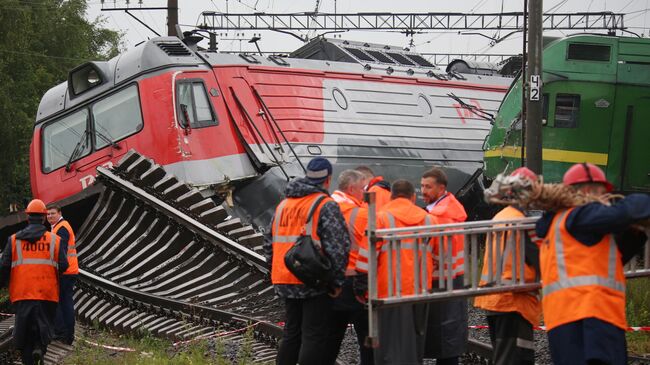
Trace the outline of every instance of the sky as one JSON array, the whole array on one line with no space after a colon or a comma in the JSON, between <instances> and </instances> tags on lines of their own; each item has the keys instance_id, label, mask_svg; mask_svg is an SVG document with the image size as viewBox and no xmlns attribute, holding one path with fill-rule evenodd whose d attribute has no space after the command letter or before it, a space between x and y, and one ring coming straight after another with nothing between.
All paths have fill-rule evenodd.
<instances>
[{"instance_id":1,"label":"sky","mask_svg":"<svg viewBox=\"0 0 650 365\"><path fill-rule=\"evenodd\" d=\"M522 52L522 33L517 33L491 47L489 39L479 35L461 34L457 31L430 31L409 37L396 31L352 31L340 34L343 39L386 44L402 47L413 45L410 49L419 52L452 53L494 53L517 54ZM339 13L374 12L416 12L420 13L435 12L490 13L505 11L522 11L524 0L456 0L452 1L432 0L403 0L399 1L379 0L318 0L318 12L333 13L335 9ZM235 13L251 13L255 12L278 13L314 12L317 0L179 0L179 23L184 31L189 30L201 21L201 11L213 11ZM545 0L544 12L570 13L584 11L625 13L625 25L637 34L648 37L650 0ZM87 15L90 21L103 16L106 27L125 33L125 48L130 48L156 35L123 11L108 11L102 9L127 6L127 0L90 0ZM254 34L261 34L260 47L262 51L289 52L300 47L302 43L292 36L270 31L230 31L219 39L219 50L255 51L254 45L247 42ZM166 35L166 11L162 10L130 11L148 25L162 35ZM130 0L128 7L165 7L167 0ZM544 35L561 36L570 34L574 31L552 31ZM483 31L486 36L502 36L509 32ZM317 35L313 32L297 32L310 37ZM200 44L207 48L207 41Z\"/></svg>"}]
</instances>

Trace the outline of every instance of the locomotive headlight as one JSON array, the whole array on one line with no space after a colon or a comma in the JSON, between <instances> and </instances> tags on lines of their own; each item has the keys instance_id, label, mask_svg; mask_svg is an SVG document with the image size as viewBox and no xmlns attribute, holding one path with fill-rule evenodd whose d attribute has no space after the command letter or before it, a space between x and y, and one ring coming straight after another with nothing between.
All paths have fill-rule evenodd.
<instances>
[{"instance_id":1,"label":"locomotive headlight","mask_svg":"<svg viewBox=\"0 0 650 365\"><path fill-rule=\"evenodd\" d=\"M102 66L94 63L87 63L73 70L69 74L68 84L72 97L77 96L103 83L104 79L103 74L98 67Z\"/></svg>"},{"instance_id":2,"label":"locomotive headlight","mask_svg":"<svg viewBox=\"0 0 650 365\"><path fill-rule=\"evenodd\" d=\"M101 82L101 79L97 73L96 70L92 69L88 72L88 76L87 78L88 84L93 85L93 86L98 83Z\"/></svg>"}]
</instances>

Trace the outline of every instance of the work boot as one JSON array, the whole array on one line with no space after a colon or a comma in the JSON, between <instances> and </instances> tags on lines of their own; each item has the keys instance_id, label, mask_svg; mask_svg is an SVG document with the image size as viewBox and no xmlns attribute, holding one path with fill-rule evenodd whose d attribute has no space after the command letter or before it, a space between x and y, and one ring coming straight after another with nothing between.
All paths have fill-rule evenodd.
<instances>
[{"instance_id":1,"label":"work boot","mask_svg":"<svg viewBox=\"0 0 650 365\"><path fill-rule=\"evenodd\" d=\"M43 357L43 353L41 349L34 349L32 352L33 364L36 365L42 365L44 364Z\"/></svg>"}]
</instances>

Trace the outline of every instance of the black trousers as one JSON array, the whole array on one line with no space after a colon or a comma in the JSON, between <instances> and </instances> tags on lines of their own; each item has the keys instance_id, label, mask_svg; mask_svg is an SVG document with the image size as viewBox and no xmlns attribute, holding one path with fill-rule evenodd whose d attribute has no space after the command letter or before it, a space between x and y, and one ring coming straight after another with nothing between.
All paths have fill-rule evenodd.
<instances>
[{"instance_id":1,"label":"black trousers","mask_svg":"<svg viewBox=\"0 0 650 365\"><path fill-rule=\"evenodd\" d=\"M16 320L13 335L16 348L20 350L23 364L30 365L34 364L33 353L36 350L40 350L42 357L46 353L48 344L50 343L53 332L53 325L57 304L56 302L29 300L15 302L14 306L16 313L15 318Z\"/></svg>"},{"instance_id":2,"label":"black trousers","mask_svg":"<svg viewBox=\"0 0 650 365\"><path fill-rule=\"evenodd\" d=\"M73 298L74 290L74 286L76 281L77 275L60 275L60 296L56 314L55 325L55 338L60 340L65 343L71 345L74 340L75 319L74 302Z\"/></svg>"},{"instance_id":3,"label":"black trousers","mask_svg":"<svg viewBox=\"0 0 650 365\"><path fill-rule=\"evenodd\" d=\"M427 306L422 304L414 305L412 304L380 309L378 314L379 346L374 349L374 357L375 365L419 365L423 363L424 350L427 318Z\"/></svg>"},{"instance_id":4,"label":"black trousers","mask_svg":"<svg viewBox=\"0 0 650 365\"><path fill-rule=\"evenodd\" d=\"M331 365L327 363L328 339L331 332L332 300L326 293L316 297L300 299L285 298L286 319L281 342L279 347L276 364L281 365Z\"/></svg>"},{"instance_id":5,"label":"black trousers","mask_svg":"<svg viewBox=\"0 0 650 365\"><path fill-rule=\"evenodd\" d=\"M369 347L364 346L366 338L368 334L368 312L364 305L357 301L354 296L353 285L353 278L347 277L340 296L333 300L332 323L332 332L330 336L330 348L327 363L331 364L335 363L336 359L349 324L353 324L357 337L361 365L371 365L374 363L373 356L373 349Z\"/></svg>"},{"instance_id":6,"label":"black trousers","mask_svg":"<svg viewBox=\"0 0 650 365\"><path fill-rule=\"evenodd\" d=\"M494 350L492 362L496 365L501 365L534 364L534 348L533 327L531 323L526 320L517 312L508 312L502 313L490 312L487 318L492 346Z\"/></svg>"}]
</instances>

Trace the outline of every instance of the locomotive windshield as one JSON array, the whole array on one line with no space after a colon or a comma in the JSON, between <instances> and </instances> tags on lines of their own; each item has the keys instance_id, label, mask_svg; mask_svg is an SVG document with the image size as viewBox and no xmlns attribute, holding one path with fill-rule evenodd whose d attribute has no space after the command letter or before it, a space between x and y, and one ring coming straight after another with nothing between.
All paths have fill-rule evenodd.
<instances>
[{"instance_id":1,"label":"locomotive windshield","mask_svg":"<svg viewBox=\"0 0 650 365\"><path fill-rule=\"evenodd\" d=\"M135 84L96 102L87 107L46 125L43 130L42 168L45 173L50 172L77 160L87 155L93 150L98 150L138 132L143 126L143 121L137 87Z\"/></svg>"},{"instance_id":2,"label":"locomotive windshield","mask_svg":"<svg viewBox=\"0 0 650 365\"><path fill-rule=\"evenodd\" d=\"M89 154L92 145L88 142L89 136L87 132L89 114L87 109L83 109L71 115L65 117L45 127L43 133L44 148L43 149L43 171L49 172L65 165L72 155L75 150L82 149L74 154L80 158Z\"/></svg>"}]
</instances>

